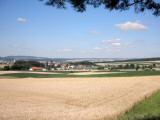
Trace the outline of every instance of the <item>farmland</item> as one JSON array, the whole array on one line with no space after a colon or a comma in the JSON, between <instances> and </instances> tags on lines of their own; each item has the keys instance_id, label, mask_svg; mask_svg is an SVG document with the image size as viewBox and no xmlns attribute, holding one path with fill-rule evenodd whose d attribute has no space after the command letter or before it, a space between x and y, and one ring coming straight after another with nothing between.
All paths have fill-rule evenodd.
<instances>
[{"instance_id":1,"label":"farmland","mask_svg":"<svg viewBox=\"0 0 160 120\"><path fill-rule=\"evenodd\" d=\"M0 120L160 120L160 34L159 30L160 22L160 0L0 0L0 10L1 14L0 19L0 93Z\"/></svg>"},{"instance_id":2,"label":"farmland","mask_svg":"<svg viewBox=\"0 0 160 120\"><path fill-rule=\"evenodd\" d=\"M146 97L151 95L160 88L160 76L142 76L140 77L116 77L108 78L104 77L98 78L85 77L81 78L77 77L73 78L22 78L18 79L12 78L13 79L5 78L0 78L0 120L24 120L28 119L49 120L53 119L54 120L91 120L95 119L97 120L106 119L104 120L116 119L120 115Z\"/></svg>"}]
</instances>

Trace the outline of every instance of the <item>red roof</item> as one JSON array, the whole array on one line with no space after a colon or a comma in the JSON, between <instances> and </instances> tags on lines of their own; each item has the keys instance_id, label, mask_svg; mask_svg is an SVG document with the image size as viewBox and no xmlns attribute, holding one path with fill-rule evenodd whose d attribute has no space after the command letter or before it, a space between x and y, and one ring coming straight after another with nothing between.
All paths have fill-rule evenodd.
<instances>
[{"instance_id":1,"label":"red roof","mask_svg":"<svg viewBox=\"0 0 160 120\"><path fill-rule=\"evenodd\" d=\"M32 67L32 70L43 70L45 68L41 67Z\"/></svg>"}]
</instances>

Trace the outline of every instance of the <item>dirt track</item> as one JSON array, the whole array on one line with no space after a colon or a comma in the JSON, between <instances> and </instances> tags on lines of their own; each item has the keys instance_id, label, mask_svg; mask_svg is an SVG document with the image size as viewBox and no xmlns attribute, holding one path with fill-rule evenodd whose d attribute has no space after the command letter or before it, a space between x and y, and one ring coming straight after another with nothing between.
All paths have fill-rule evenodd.
<instances>
[{"instance_id":1,"label":"dirt track","mask_svg":"<svg viewBox=\"0 0 160 120\"><path fill-rule=\"evenodd\" d=\"M0 120L32 120L30 119L37 120L97 120L105 118L108 120L111 118L115 118L117 115L126 110L136 103L138 101L143 99L145 95L150 95L156 90L160 89L160 76L154 76L152 77L128 77L122 78L124 77L118 78L46 78L40 79L36 78L14 79L0 79Z\"/></svg>"}]
</instances>

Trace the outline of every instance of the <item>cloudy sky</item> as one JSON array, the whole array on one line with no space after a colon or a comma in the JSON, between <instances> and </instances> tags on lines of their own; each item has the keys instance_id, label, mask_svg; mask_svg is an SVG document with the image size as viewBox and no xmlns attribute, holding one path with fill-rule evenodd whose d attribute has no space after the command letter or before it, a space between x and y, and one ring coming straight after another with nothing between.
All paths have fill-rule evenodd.
<instances>
[{"instance_id":1,"label":"cloudy sky","mask_svg":"<svg viewBox=\"0 0 160 120\"><path fill-rule=\"evenodd\" d=\"M136 14L133 9L123 12L116 11L110 12L102 7L95 9L91 7L88 7L86 12L82 13L78 13L73 10L73 8L68 7L66 10L58 9L44 5L44 2L40 2L39 0L0 0L0 56L19 55L39 56L50 57L69 57L73 58L78 57L113 58L121 58L150 57L160 57L160 17L154 17L151 13L147 11L143 13Z\"/></svg>"}]
</instances>

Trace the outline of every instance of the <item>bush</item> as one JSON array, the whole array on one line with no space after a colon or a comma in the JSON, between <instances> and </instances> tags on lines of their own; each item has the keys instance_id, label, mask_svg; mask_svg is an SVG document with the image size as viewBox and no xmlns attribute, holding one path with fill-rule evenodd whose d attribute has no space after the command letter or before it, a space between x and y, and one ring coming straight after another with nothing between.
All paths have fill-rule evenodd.
<instances>
[{"instance_id":1,"label":"bush","mask_svg":"<svg viewBox=\"0 0 160 120\"><path fill-rule=\"evenodd\" d=\"M8 71L6 70L10 70L10 66L4 66L3 70Z\"/></svg>"},{"instance_id":2,"label":"bush","mask_svg":"<svg viewBox=\"0 0 160 120\"><path fill-rule=\"evenodd\" d=\"M97 69L100 70L104 70L105 67L101 66L98 66Z\"/></svg>"}]
</instances>

